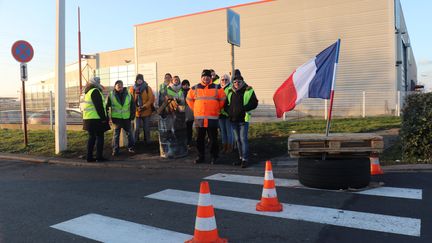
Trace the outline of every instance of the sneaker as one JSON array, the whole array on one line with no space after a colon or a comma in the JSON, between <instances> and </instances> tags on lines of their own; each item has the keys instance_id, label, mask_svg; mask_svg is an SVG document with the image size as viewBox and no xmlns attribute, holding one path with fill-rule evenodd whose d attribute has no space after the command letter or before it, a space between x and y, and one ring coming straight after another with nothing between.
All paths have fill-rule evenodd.
<instances>
[{"instance_id":1,"label":"sneaker","mask_svg":"<svg viewBox=\"0 0 432 243\"><path fill-rule=\"evenodd\" d=\"M128 151L130 153L135 153L135 150L133 148L129 148Z\"/></svg>"},{"instance_id":2,"label":"sneaker","mask_svg":"<svg viewBox=\"0 0 432 243\"><path fill-rule=\"evenodd\" d=\"M241 168L246 168L248 165L248 161L246 160L242 160L241 164Z\"/></svg>"}]
</instances>

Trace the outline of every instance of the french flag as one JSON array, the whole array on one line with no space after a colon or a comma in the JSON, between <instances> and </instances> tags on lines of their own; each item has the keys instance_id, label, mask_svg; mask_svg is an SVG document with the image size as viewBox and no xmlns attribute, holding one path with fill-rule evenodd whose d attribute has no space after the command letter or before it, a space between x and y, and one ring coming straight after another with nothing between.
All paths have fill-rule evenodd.
<instances>
[{"instance_id":1,"label":"french flag","mask_svg":"<svg viewBox=\"0 0 432 243\"><path fill-rule=\"evenodd\" d=\"M282 117L284 112L290 111L305 98L316 98L329 99L334 88L334 81L338 57L339 48L340 40L328 47L316 56L295 70L289 77L276 91L273 98L276 108L277 118Z\"/></svg>"}]
</instances>

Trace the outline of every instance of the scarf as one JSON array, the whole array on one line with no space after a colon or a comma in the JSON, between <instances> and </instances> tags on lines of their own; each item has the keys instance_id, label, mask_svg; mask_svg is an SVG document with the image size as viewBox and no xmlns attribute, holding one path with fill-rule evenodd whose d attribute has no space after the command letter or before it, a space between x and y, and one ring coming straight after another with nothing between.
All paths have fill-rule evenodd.
<instances>
[{"instance_id":1,"label":"scarf","mask_svg":"<svg viewBox=\"0 0 432 243\"><path fill-rule=\"evenodd\" d=\"M136 83L135 82L134 89L134 94L136 98L137 96L137 106L141 107L142 105L143 107L143 102L141 94L147 89L148 85L146 81L143 81L143 83L139 85Z\"/></svg>"},{"instance_id":2,"label":"scarf","mask_svg":"<svg viewBox=\"0 0 432 243\"><path fill-rule=\"evenodd\" d=\"M180 83L176 85L172 83L170 83L169 86L176 92L178 92L181 88L181 83Z\"/></svg>"}]
</instances>

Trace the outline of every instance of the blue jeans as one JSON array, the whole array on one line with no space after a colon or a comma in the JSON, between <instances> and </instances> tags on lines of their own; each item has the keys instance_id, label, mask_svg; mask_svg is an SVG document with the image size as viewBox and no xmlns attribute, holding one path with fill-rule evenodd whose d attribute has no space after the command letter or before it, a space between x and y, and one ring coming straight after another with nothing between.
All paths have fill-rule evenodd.
<instances>
[{"instance_id":1,"label":"blue jeans","mask_svg":"<svg viewBox=\"0 0 432 243\"><path fill-rule=\"evenodd\" d=\"M131 131L131 121L129 120L123 120L121 121L120 121L116 124L114 124L114 130L112 146L113 148L113 152L119 152L119 144L121 129L123 129L128 139L128 149L130 149L134 147L134 140L133 135Z\"/></svg>"},{"instance_id":2,"label":"blue jeans","mask_svg":"<svg viewBox=\"0 0 432 243\"><path fill-rule=\"evenodd\" d=\"M147 144L151 142L150 133L150 122L151 116L147 116L147 117L135 117L134 130L135 141L139 141L140 128L142 127L143 129L144 137L143 142L144 140Z\"/></svg>"},{"instance_id":3,"label":"blue jeans","mask_svg":"<svg viewBox=\"0 0 432 243\"><path fill-rule=\"evenodd\" d=\"M221 131L221 134L222 144L228 144L233 145L233 131L230 120L227 118L219 118L219 127Z\"/></svg>"},{"instance_id":4,"label":"blue jeans","mask_svg":"<svg viewBox=\"0 0 432 243\"><path fill-rule=\"evenodd\" d=\"M236 141L240 159L247 161L248 161L249 154L248 141L248 133L249 123L247 122L231 122L232 128L233 128L234 136Z\"/></svg>"}]
</instances>

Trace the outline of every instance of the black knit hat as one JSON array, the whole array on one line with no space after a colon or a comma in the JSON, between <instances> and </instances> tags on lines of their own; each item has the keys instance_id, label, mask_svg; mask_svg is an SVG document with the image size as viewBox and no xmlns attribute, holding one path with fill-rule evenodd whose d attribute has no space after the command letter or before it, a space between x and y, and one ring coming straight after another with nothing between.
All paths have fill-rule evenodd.
<instances>
[{"instance_id":1,"label":"black knit hat","mask_svg":"<svg viewBox=\"0 0 432 243\"><path fill-rule=\"evenodd\" d=\"M190 82L186 79L184 80L183 80L181 84L182 86L185 85L189 85L190 87Z\"/></svg>"},{"instance_id":2,"label":"black knit hat","mask_svg":"<svg viewBox=\"0 0 432 243\"><path fill-rule=\"evenodd\" d=\"M207 69L204 69L202 72L201 77L206 76L211 77L211 71Z\"/></svg>"},{"instance_id":3,"label":"black knit hat","mask_svg":"<svg viewBox=\"0 0 432 243\"><path fill-rule=\"evenodd\" d=\"M140 79L141 80L145 81L144 80L144 78L142 74L137 74L135 81L135 82Z\"/></svg>"}]
</instances>

